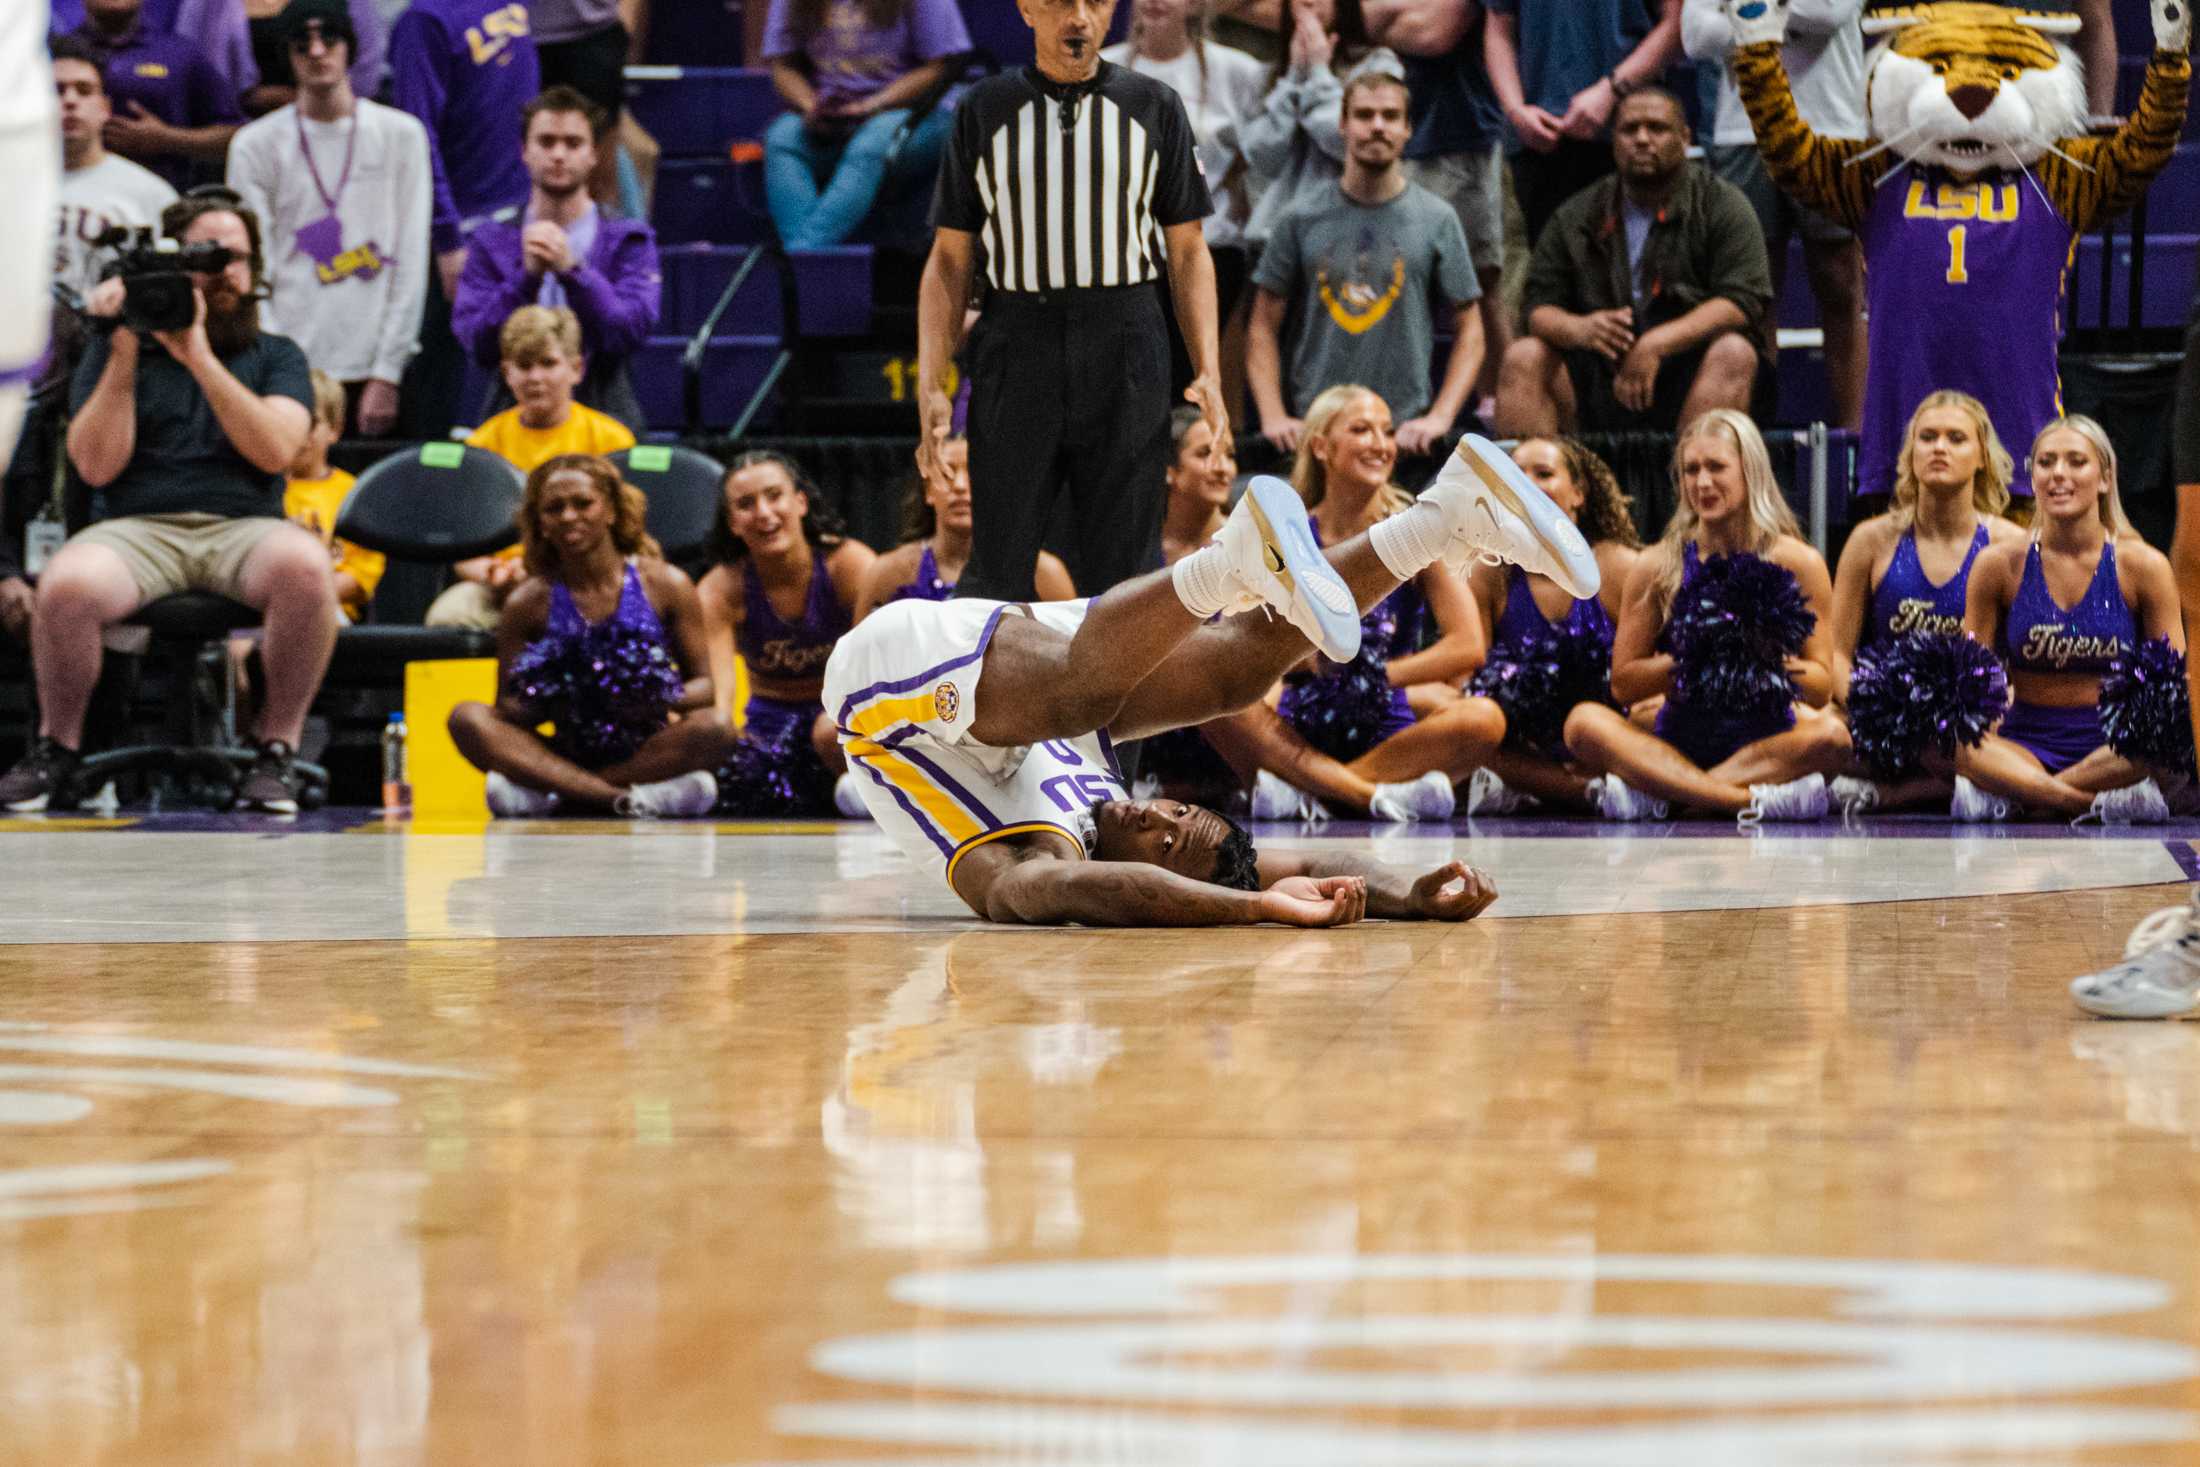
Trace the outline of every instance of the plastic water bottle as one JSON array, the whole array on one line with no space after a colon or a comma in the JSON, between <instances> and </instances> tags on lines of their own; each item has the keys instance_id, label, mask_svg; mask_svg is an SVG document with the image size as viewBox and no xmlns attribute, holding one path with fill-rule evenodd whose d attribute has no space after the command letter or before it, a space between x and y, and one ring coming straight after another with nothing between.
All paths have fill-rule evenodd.
<instances>
[{"instance_id":1,"label":"plastic water bottle","mask_svg":"<svg viewBox=\"0 0 2200 1467\"><path fill-rule=\"evenodd\" d=\"M382 803L385 814L402 814L410 810L412 796L407 761L408 730L403 712L397 711L390 714L381 737L382 765Z\"/></svg>"}]
</instances>

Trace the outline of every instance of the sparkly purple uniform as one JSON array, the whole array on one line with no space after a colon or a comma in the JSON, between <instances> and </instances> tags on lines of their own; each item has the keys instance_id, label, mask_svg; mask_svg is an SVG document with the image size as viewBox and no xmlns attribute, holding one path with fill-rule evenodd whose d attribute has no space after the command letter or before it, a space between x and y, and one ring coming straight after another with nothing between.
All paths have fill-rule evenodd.
<instances>
[{"instance_id":1,"label":"sparkly purple uniform","mask_svg":"<svg viewBox=\"0 0 2200 1467\"><path fill-rule=\"evenodd\" d=\"M1916 167L1895 172L1880 184L1861 231L1868 270L1867 306L1875 322L1917 322L1912 328L1871 332L1859 492L1891 493L1906 425L1920 399L1941 388L1967 392L1984 404L2003 443L2020 453L2060 410L2058 357L2065 279L2075 242L2071 226L2033 183L2017 172L1989 171L1966 183L1942 168ZM2030 486L2020 479L2011 492L2029 496Z\"/></svg>"},{"instance_id":2,"label":"sparkly purple uniform","mask_svg":"<svg viewBox=\"0 0 2200 1467\"><path fill-rule=\"evenodd\" d=\"M1598 597L1577 599L1561 623L1551 623L1536 601L1526 574L1516 566L1508 568L1507 598L1492 634L1493 651L1499 647L1519 648L1533 638L1555 633L1587 634L1596 637L1609 646L1614 636L1613 623Z\"/></svg>"},{"instance_id":3,"label":"sparkly purple uniform","mask_svg":"<svg viewBox=\"0 0 2200 1467\"><path fill-rule=\"evenodd\" d=\"M2104 673L2112 659L2131 650L2139 641L2135 618L2121 591L2114 540L2105 542L2094 575L2076 606L2066 610L2055 603L2046 583L2038 542L2029 547L2024 574L2008 612L1999 650L2013 672ZM2067 769L2107 743L2095 703L2064 707L2029 704L2020 699L2013 704L1997 732L2033 753L2051 774Z\"/></svg>"},{"instance_id":4,"label":"sparkly purple uniform","mask_svg":"<svg viewBox=\"0 0 2200 1467\"><path fill-rule=\"evenodd\" d=\"M786 817L832 813L833 777L818 758L811 741L812 728L823 710L820 701L792 702L752 692L746 705L744 736L719 772L719 814L752 817ZM823 555L813 556L813 570L801 616L791 624L776 611L752 565L743 574L745 617L735 645L752 677L786 680L820 679L835 646L851 627L850 617L840 603Z\"/></svg>"},{"instance_id":5,"label":"sparkly purple uniform","mask_svg":"<svg viewBox=\"0 0 2200 1467\"><path fill-rule=\"evenodd\" d=\"M539 716L554 723L551 747L585 769L600 770L629 759L648 739L667 727L685 684L670 649L661 620L647 598L635 566L629 562L614 613L600 622L587 622L564 582L553 579L545 633L514 657L507 680L512 691ZM595 670L577 678L571 671L582 664Z\"/></svg>"},{"instance_id":6,"label":"sparkly purple uniform","mask_svg":"<svg viewBox=\"0 0 2200 1467\"><path fill-rule=\"evenodd\" d=\"M1391 685L1386 666L1391 658L1419 650L1428 621L1428 607L1417 587L1409 581L1362 616L1362 648L1351 662L1344 664L1321 663L1322 672L1285 687L1277 711L1310 745L1343 762L1355 759L1415 722L1404 688ZM1316 544L1321 542L1319 523L1309 516Z\"/></svg>"},{"instance_id":7,"label":"sparkly purple uniform","mask_svg":"<svg viewBox=\"0 0 2200 1467\"><path fill-rule=\"evenodd\" d=\"M1991 540L1986 526L1978 526L1962 566L1947 582L1936 585L1928 579L1919 559L1914 529L1903 532L1885 575L1872 594L1860 648L1875 647L1912 633L1955 634L1962 630L1969 577L1979 554Z\"/></svg>"},{"instance_id":8,"label":"sparkly purple uniform","mask_svg":"<svg viewBox=\"0 0 2200 1467\"><path fill-rule=\"evenodd\" d=\"M919 565L911 581L896 589L883 604L910 599L942 602L952 598L955 588L954 584L946 582L941 575L931 547L927 543L922 549Z\"/></svg>"}]
</instances>

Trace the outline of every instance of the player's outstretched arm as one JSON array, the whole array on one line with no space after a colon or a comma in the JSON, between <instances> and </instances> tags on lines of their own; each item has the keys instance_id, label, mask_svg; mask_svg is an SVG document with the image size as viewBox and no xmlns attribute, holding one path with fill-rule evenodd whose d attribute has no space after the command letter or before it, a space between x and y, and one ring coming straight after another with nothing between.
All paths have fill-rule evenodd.
<instances>
[{"instance_id":1,"label":"player's outstretched arm","mask_svg":"<svg viewBox=\"0 0 2200 1467\"><path fill-rule=\"evenodd\" d=\"M1144 862L1069 860L1042 849L1019 848L1005 841L970 852L957 866L954 888L971 908L989 921L1034 925L1077 924L1118 927L1189 927L1275 923L1304 927L1347 926L1366 913L1366 885L1354 875L1296 879L1273 884L1267 890L1247 892L1195 880Z\"/></svg>"},{"instance_id":2,"label":"player's outstretched arm","mask_svg":"<svg viewBox=\"0 0 2200 1467\"><path fill-rule=\"evenodd\" d=\"M1359 878L1365 884L1366 916L1409 920L1468 921L1489 907L1498 897L1497 885L1488 874L1457 860L1416 876L1349 854L1306 854L1263 851L1257 858L1262 885L1274 891L1283 883L1308 879L1323 881L1342 876Z\"/></svg>"}]
</instances>

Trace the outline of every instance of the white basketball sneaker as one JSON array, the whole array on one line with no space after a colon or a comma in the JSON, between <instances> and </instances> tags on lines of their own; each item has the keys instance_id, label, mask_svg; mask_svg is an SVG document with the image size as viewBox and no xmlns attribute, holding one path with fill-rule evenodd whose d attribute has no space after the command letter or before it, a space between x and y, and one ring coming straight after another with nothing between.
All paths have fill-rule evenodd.
<instances>
[{"instance_id":1,"label":"white basketball sneaker","mask_svg":"<svg viewBox=\"0 0 2200 1467\"><path fill-rule=\"evenodd\" d=\"M1955 778L1950 814L1952 821L1960 823L1995 823L2005 821L2010 814L2010 804L2006 799L1992 795L1980 789L1969 779L1960 775Z\"/></svg>"},{"instance_id":2,"label":"white basketball sneaker","mask_svg":"<svg viewBox=\"0 0 2200 1467\"><path fill-rule=\"evenodd\" d=\"M1631 823L1668 818L1668 802L1655 799L1635 790L1615 775L1604 775L1591 783L1592 800L1604 820Z\"/></svg>"},{"instance_id":3,"label":"white basketball sneaker","mask_svg":"<svg viewBox=\"0 0 2200 1467\"><path fill-rule=\"evenodd\" d=\"M1326 559L1308 527L1306 505L1288 483L1271 476L1255 476L1215 539L1226 573L1244 595L1232 612L1263 604L1286 618L1332 661L1348 662L1356 656L1361 640L1360 611L1350 590Z\"/></svg>"},{"instance_id":4,"label":"white basketball sneaker","mask_svg":"<svg viewBox=\"0 0 2200 1467\"><path fill-rule=\"evenodd\" d=\"M2101 1017L2135 1019L2172 1018L2200 1008L2200 887L2184 905L2160 910L2140 921L2127 941L2124 961L2104 971L2082 976L2070 984L2071 997L2081 1010Z\"/></svg>"},{"instance_id":5,"label":"white basketball sneaker","mask_svg":"<svg viewBox=\"0 0 2200 1467\"><path fill-rule=\"evenodd\" d=\"M500 773L492 771L486 776L486 800L492 815L501 818L543 818L556 813L560 803L556 794L519 785Z\"/></svg>"},{"instance_id":6,"label":"white basketball sneaker","mask_svg":"<svg viewBox=\"0 0 2200 1467\"><path fill-rule=\"evenodd\" d=\"M2073 826L2096 821L2104 825L2159 824L2169 819L2168 806L2159 787L2151 777L2126 787L2102 792L2095 797L2091 810L2073 820Z\"/></svg>"},{"instance_id":7,"label":"white basketball sneaker","mask_svg":"<svg viewBox=\"0 0 2200 1467\"><path fill-rule=\"evenodd\" d=\"M1409 782L1378 783L1370 803L1370 814L1377 820L1401 823L1430 822L1448 820L1455 810L1456 795L1452 782L1443 771L1437 769Z\"/></svg>"},{"instance_id":8,"label":"white basketball sneaker","mask_svg":"<svg viewBox=\"0 0 2200 1467\"><path fill-rule=\"evenodd\" d=\"M836 810L842 817L853 820L868 820L872 817L863 797L858 775L852 770L840 775L835 784L833 797Z\"/></svg>"},{"instance_id":9,"label":"white basketball sneaker","mask_svg":"<svg viewBox=\"0 0 2200 1467\"><path fill-rule=\"evenodd\" d=\"M1510 789L1492 769L1478 768L1469 778L1465 812L1471 817L1479 815L1495 817L1509 815L1524 809L1534 808L1538 802L1531 796Z\"/></svg>"},{"instance_id":10,"label":"white basketball sneaker","mask_svg":"<svg viewBox=\"0 0 2200 1467\"><path fill-rule=\"evenodd\" d=\"M666 780L634 785L618 802L617 813L632 817L652 819L691 818L710 813L717 797L717 785L714 775L708 771L695 771Z\"/></svg>"},{"instance_id":11,"label":"white basketball sneaker","mask_svg":"<svg viewBox=\"0 0 2200 1467\"><path fill-rule=\"evenodd\" d=\"M1795 780L1776 784L1758 784L1749 786L1752 804L1737 814L1737 824L1746 827L1753 827L1766 821L1783 822L1808 822L1824 818L1830 808L1826 782L1822 775L1814 773Z\"/></svg>"},{"instance_id":12,"label":"white basketball sneaker","mask_svg":"<svg viewBox=\"0 0 2200 1467\"><path fill-rule=\"evenodd\" d=\"M1453 540L1444 563L1463 577L1476 559L1508 563L1551 578L1579 600L1597 595L1601 580L1598 562L1573 523L1493 442L1471 433L1464 436L1421 499L1440 506Z\"/></svg>"},{"instance_id":13,"label":"white basketball sneaker","mask_svg":"<svg viewBox=\"0 0 2200 1467\"><path fill-rule=\"evenodd\" d=\"M1878 806L1881 799L1881 793L1877 784L1871 780L1849 776L1840 776L1833 780L1829 789L1829 796L1833 807L1839 809L1846 818L1864 815Z\"/></svg>"}]
</instances>

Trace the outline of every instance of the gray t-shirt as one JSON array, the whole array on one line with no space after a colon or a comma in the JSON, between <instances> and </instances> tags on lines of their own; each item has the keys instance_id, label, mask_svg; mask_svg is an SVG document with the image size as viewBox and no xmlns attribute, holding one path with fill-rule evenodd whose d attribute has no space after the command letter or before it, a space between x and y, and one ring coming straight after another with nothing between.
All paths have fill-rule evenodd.
<instances>
[{"instance_id":1,"label":"gray t-shirt","mask_svg":"<svg viewBox=\"0 0 2200 1467\"><path fill-rule=\"evenodd\" d=\"M1622 222L1625 235L1634 302L1639 312L1645 303L1647 295L1641 263L1650 233L1657 220L1657 212L1622 197Z\"/></svg>"},{"instance_id":2,"label":"gray t-shirt","mask_svg":"<svg viewBox=\"0 0 2200 1467\"><path fill-rule=\"evenodd\" d=\"M1334 187L1324 205L1299 204L1280 218L1258 265L1255 283L1269 292L1297 300L1297 328L1288 352L1287 400L1298 415L1327 387L1352 382L1380 393L1398 423L1426 412L1433 396L1431 374L1435 335L1432 311L1441 303L1455 308L1478 299L1480 292L1456 211L1428 190L1412 183L1384 205L1364 206Z\"/></svg>"}]
</instances>

